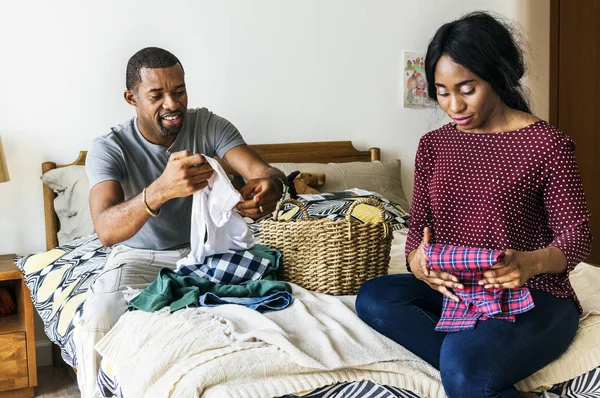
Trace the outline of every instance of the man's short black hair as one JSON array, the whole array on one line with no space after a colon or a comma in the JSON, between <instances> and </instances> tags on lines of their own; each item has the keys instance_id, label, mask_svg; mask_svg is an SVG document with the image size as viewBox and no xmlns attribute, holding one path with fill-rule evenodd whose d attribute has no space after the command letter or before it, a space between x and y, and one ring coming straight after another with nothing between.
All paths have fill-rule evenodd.
<instances>
[{"instance_id":1,"label":"man's short black hair","mask_svg":"<svg viewBox=\"0 0 600 398\"><path fill-rule=\"evenodd\" d=\"M173 66L179 63L183 71L183 67L177 57L168 51L157 47L147 47L140 50L131 57L128 62L126 72L126 86L127 90L134 91L139 83L141 82L141 68L165 68Z\"/></svg>"}]
</instances>

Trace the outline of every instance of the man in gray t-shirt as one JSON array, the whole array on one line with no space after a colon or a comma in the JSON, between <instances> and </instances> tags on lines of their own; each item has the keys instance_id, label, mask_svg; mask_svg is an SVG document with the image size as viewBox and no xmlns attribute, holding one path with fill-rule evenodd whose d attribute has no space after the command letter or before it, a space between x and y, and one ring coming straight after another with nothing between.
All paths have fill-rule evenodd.
<instances>
[{"instance_id":1,"label":"man in gray t-shirt","mask_svg":"<svg viewBox=\"0 0 600 398\"><path fill-rule=\"evenodd\" d=\"M127 201L139 194L162 175L172 154L186 150L211 157L218 156L225 159L229 150L245 144L239 132L231 123L204 108L187 110L184 114L182 127L169 146L154 143L145 138L138 128L138 117L133 118L114 128L106 135L95 139L86 158L86 167L93 193L96 185L108 181L113 181L115 186L119 185L123 192L123 199ZM170 199L162 205L159 217L152 217L145 209L143 198L135 203L146 220L134 235L125 240L121 243L134 248L162 250L176 248L189 245L192 195ZM147 190L147 203L153 198ZM115 243L107 236L107 244ZM120 226L109 226L111 231ZM158 209L150 207L153 211Z\"/></svg>"},{"instance_id":2,"label":"man in gray t-shirt","mask_svg":"<svg viewBox=\"0 0 600 398\"><path fill-rule=\"evenodd\" d=\"M192 194L205 187L213 171L203 156L219 156L248 182L241 190L243 201L236 206L243 215L256 218L273 211L282 193L285 176L278 170L271 167L246 145L237 129L229 122L204 108L187 110L188 101L182 65L174 55L165 50L152 47L141 50L131 57L127 66L125 100L136 109L136 117L114 128L107 134L94 140L86 158L86 167L90 183L90 207L96 233L105 246L119 245L113 248L103 272L89 289L80 321L75 328L74 336L77 358L78 382L83 398L94 396L100 359L93 347L110 329L128 308L123 292L128 287L142 289L154 280L162 267L174 268L177 261L189 254Z\"/></svg>"}]
</instances>

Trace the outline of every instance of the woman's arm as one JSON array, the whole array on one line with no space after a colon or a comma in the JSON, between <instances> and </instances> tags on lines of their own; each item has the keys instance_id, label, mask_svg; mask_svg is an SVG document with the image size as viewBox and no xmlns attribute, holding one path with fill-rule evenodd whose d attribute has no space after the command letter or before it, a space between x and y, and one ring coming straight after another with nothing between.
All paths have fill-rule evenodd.
<instances>
[{"instance_id":1,"label":"woman's arm","mask_svg":"<svg viewBox=\"0 0 600 398\"><path fill-rule=\"evenodd\" d=\"M463 287L456 276L440 271L432 271L428 269L427 262L423 248L433 240L432 221L432 213L430 205L428 182L432 172L432 158L427 141L427 136L423 136L420 141L415 160L415 179L413 197L409 222L410 226L405 251L407 262L407 269L415 275L415 277L427 283L431 288L440 292L454 301L460 301L451 289L462 289Z\"/></svg>"},{"instance_id":2,"label":"woman's arm","mask_svg":"<svg viewBox=\"0 0 600 398\"><path fill-rule=\"evenodd\" d=\"M592 239L589 224L589 213L587 209L583 187L574 152L575 148L574 142L566 136L564 141L547 168L547 182L544 191L544 202L548 217L548 224L552 231L555 238L550 244L548 248L556 247L565 255L567 272L573 270L578 263L585 260L590 253ZM551 264L542 268L550 270L555 269Z\"/></svg>"},{"instance_id":3,"label":"woman's arm","mask_svg":"<svg viewBox=\"0 0 600 398\"><path fill-rule=\"evenodd\" d=\"M479 283L487 288L514 288L523 286L531 277L541 274L552 274L572 271L578 263L584 260L589 255L591 248L591 234L589 226L589 218L582 184L574 153L574 143L570 138L566 137L544 169L545 182L543 194L544 204L548 217L548 225L553 232L554 240L544 249L526 252L507 250L504 259L489 270L484 273L484 279Z\"/></svg>"},{"instance_id":4,"label":"woman's arm","mask_svg":"<svg viewBox=\"0 0 600 398\"><path fill-rule=\"evenodd\" d=\"M405 252L407 263L407 269L411 272L411 265L417 249L423 240L424 236L424 231L426 227L433 228L428 186L430 177L432 173L432 157L428 143L428 136L423 136L420 140L415 159L414 185L412 202L410 212L409 227L409 231L405 248Z\"/></svg>"}]
</instances>

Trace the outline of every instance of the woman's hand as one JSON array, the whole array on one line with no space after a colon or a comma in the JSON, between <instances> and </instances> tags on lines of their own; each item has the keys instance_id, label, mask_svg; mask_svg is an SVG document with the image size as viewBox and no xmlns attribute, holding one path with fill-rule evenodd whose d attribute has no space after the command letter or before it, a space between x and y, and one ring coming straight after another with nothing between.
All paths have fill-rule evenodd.
<instances>
[{"instance_id":1,"label":"woman's hand","mask_svg":"<svg viewBox=\"0 0 600 398\"><path fill-rule=\"evenodd\" d=\"M532 277L536 274L535 270L538 263L537 252L523 252L510 249L506 250L503 258L488 270L483 273L484 278L478 284L487 289L493 288L512 289L521 287Z\"/></svg>"},{"instance_id":2,"label":"woman's hand","mask_svg":"<svg viewBox=\"0 0 600 398\"><path fill-rule=\"evenodd\" d=\"M461 300L454 294L452 289L463 289L463 285L459 283L458 277L448 273L440 271L433 271L428 268L427 261L424 251L424 247L428 244L431 237L431 231L427 226L424 230L423 239L419 247L411 252L409 256L409 262L411 270L415 276L417 278L428 284L431 288L440 292L444 295L457 302Z\"/></svg>"}]
</instances>

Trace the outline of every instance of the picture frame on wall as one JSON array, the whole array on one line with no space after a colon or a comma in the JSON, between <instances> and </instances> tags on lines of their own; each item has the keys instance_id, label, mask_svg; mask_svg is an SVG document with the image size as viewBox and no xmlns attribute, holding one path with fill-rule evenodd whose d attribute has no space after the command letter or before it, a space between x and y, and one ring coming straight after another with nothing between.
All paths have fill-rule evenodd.
<instances>
[{"instance_id":1,"label":"picture frame on wall","mask_svg":"<svg viewBox=\"0 0 600 398\"><path fill-rule=\"evenodd\" d=\"M429 108L435 106L435 102L429 98L427 91L427 82L424 65L425 53L413 52L404 52L403 62L404 98L404 107L411 108Z\"/></svg>"}]
</instances>

